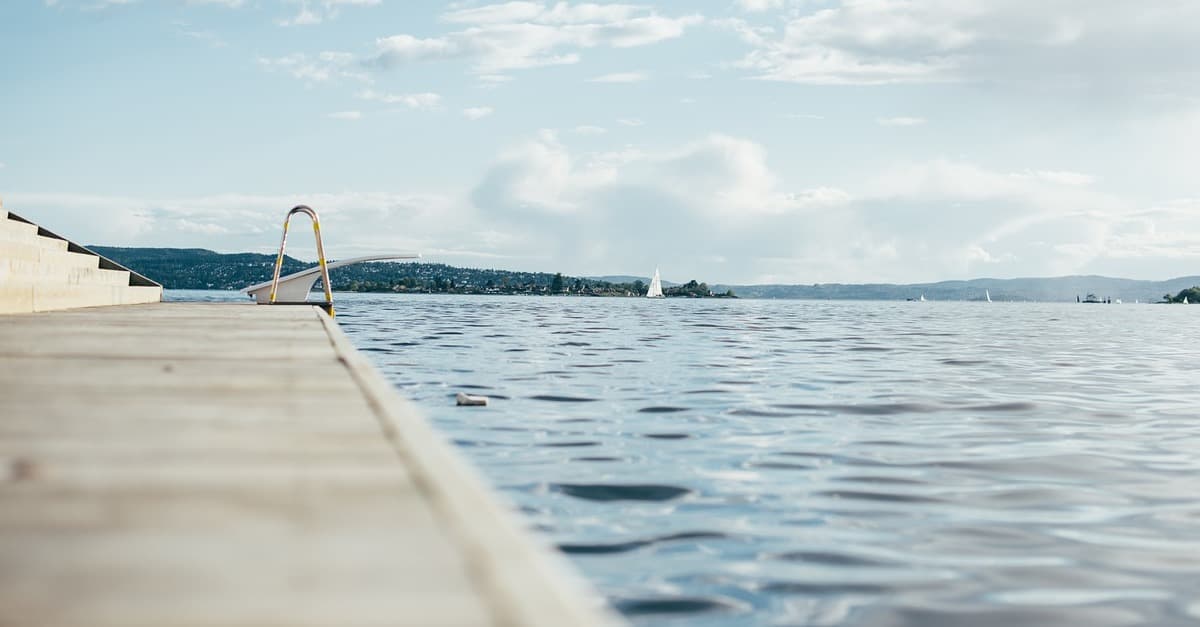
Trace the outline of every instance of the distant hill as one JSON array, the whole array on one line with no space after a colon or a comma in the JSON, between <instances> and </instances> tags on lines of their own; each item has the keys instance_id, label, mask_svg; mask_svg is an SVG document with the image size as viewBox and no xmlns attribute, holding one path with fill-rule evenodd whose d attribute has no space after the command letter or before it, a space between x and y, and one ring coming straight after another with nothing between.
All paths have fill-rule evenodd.
<instances>
[{"instance_id":1,"label":"distant hill","mask_svg":"<svg viewBox=\"0 0 1200 627\"><path fill-rule=\"evenodd\" d=\"M490 269L460 268L444 264L405 262L377 262L352 265L331 272L331 285L335 291L494 294L564 294L598 296L637 296L645 293L645 286L635 284L636 278L629 281L612 281L541 272L524 272ZM127 248L91 246L92 250L159 282L169 289L239 290L253 284L272 279L275 255L252 253L223 254L204 249L152 248ZM676 288L677 293L668 295L697 297L709 295L707 284L692 284ZM285 256L282 274L299 271L316 265Z\"/></svg>"},{"instance_id":2,"label":"distant hill","mask_svg":"<svg viewBox=\"0 0 1200 627\"><path fill-rule=\"evenodd\" d=\"M1144 281L1096 276L1071 276L1050 278L982 279L911 284L716 285L710 291L721 295L729 289L742 298L842 300L902 300L924 296L929 300L981 301L987 289L994 301L1026 301L1071 302L1088 294L1131 302L1160 302L1167 293L1175 295L1188 288L1200 285L1200 275L1160 281ZM361 291L554 294L556 275L552 273L460 268L443 264L386 262L355 265L335 270L331 277L335 291ZM153 248L121 248L92 245L92 249L161 283L169 289L203 289L236 290L271 278L275 255L252 253L223 254L203 249ZM560 284L565 293L617 296L636 294L636 282L649 283L646 277L617 275L594 277L561 277ZM315 265L286 256L283 273L291 273ZM698 290L663 281L680 295L698 295Z\"/></svg>"},{"instance_id":3,"label":"distant hill","mask_svg":"<svg viewBox=\"0 0 1200 627\"><path fill-rule=\"evenodd\" d=\"M240 289L255 283L271 279L275 261L275 255L252 253L223 254L204 249L158 248L123 248L103 246L89 246L92 250L150 278L162 284L166 289L200 289L233 290ZM304 262L289 256L285 256L282 273L287 274L301 270L316 264Z\"/></svg>"},{"instance_id":4,"label":"distant hill","mask_svg":"<svg viewBox=\"0 0 1200 627\"><path fill-rule=\"evenodd\" d=\"M980 301L985 300L985 290L989 291L993 301L1019 301L1072 302L1091 293L1101 298L1121 299L1126 302L1159 302L1166 293L1175 294L1189 287L1200 285L1200 276L1181 277L1163 281L1146 281L1095 276L1067 276L1050 278L982 279L911 284L841 284L785 285L714 285L713 291L733 290L739 297L752 298L841 300L897 300L916 299L923 295L929 300Z\"/></svg>"}]
</instances>

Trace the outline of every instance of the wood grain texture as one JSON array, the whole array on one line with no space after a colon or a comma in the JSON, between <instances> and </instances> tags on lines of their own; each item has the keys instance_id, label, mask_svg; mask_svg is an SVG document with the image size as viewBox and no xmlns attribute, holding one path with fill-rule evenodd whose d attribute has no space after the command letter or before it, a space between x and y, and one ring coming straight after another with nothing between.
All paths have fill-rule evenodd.
<instances>
[{"instance_id":1,"label":"wood grain texture","mask_svg":"<svg viewBox=\"0 0 1200 627\"><path fill-rule=\"evenodd\" d=\"M0 625L598 625L616 622L563 564L532 538L461 459L349 344L333 322L316 308L162 303L7 316L0 320Z\"/></svg>"}]
</instances>

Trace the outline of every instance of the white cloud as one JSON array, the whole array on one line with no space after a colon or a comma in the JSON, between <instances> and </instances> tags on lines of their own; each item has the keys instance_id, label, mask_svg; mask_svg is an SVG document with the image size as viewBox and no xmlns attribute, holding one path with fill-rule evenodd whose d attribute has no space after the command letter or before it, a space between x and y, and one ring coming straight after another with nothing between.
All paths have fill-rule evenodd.
<instances>
[{"instance_id":1,"label":"white cloud","mask_svg":"<svg viewBox=\"0 0 1200 627\"><path fill-rule=\"evenodd\" d=\"M440 105L441 95L429 92L408 94L392 94L376 92L370 88L357 93L356 97L363 100L379 102L387 104L398 104L403 105L411 109L424 110L436 109Z\"/></svg>"},{"instance_id":2,"label":"white cloud","mask_svg":"<svg viewBox=\"0 0 1200 627\"><path fill-rule=\"evenodd\" d=\"M623 126L636 127L642 126L646 123L643 120L635 118L618 118L617 123Z\"/></svg>"},{"instance_id":3,"label":"white cloud","mask_svg":"<svg viewBox=\"0 0 1200 627\"><path fill-rule=\"evenodd\" d=\"M183 218L175 220L175 227L179 232L204 235L222 235L230 233L229 228L224 225L208 222L197 222Z\"/></svg>"},{"instance_id":4,"label":"white cloud","mask_svg":"<svg viewBox=\"0 0 1200 627\"><path fill-rule=\"evenodd\" d=\"M378 51L374 61L382 65L390 65L429 59L450 58L466 54L459 43L443 38L420 38L405 34L401 34L375 40Z\"/></svg>"},{"instance_id":5,"label":"white cloud","mask_svg":"<svg viewBox=\"0 0 1200 627\"><path fill-rule=\"evenodd\" d=\"M1038 276L1095 272L1151 279L1182 275L1200 263L1200 200L1184 199L1145 207L1084 186L1060 183L1062 170L999 171L962 161L936 160L897 164L862 178L859 189L845 190L811 181L799 186L773 170L765 147L744 138L713 134L666 150L625 149L615 152L577 152L566 147L553 132L543 131L499 155L467 200L453 194L361 192L260 195L232 194L164 199L72 194L7 193L4 205L84 242L97 244L202 247L225 251L271 252L278 240L278 219L287 208L303 202L320 210L325 231L338 234L330 257L409 250L426 253L426 260L525 269L560 271L579 274L642 272L669 259L666 276L728 282L912 281L982 276ZM312 258L311 242L299 238L293 245L298 256Z\"/></svg>"},{"instance_id":6,"label":"white cloud","mask_svg":"<svg viewBox=\"0 0 1200 627\"><path fill-rule=\"evenodd\" d=\"M191 39L202 42L213 48L220 48L227 47L228 43L222 38L212 31L193 28L189 23L182 21L175 21L171 23L176 27L178 33Z\"/></svg>"},{"instance_id":7,"label":"white cloud","mask_svg":"<svg viewBox=\"0 0 1200 627\"><path fill-rule=\"evenodd\" d=\"M495 4L474 8L455 10L442 15L442 21L475 25L526 22L533 22L551 24L583 24L601 22L620 22L633 19L646 10L644 6L624 4L604 4L585 3L572 5L564 1L557 2L547 10L543 2L514 1L506 3Z\"/></svg>"},{"instance_id":8,"label":"white cloud","mask_svg":"<svg viewBox=\"0 0 1200 627\"><path fill-rule=\"evenodd\" d=\"M362 114L360 111L341 111L327 114L327 117L334 119L347 120L358 120L362 118Z\"/></svg>"},{"instance_id":9,"label":"white cloud","mask_svg":"<svg viewBox=\"0 0 1200 627\"><path fill-rule=\"evenodd\" d=\"M442 20L450 23L483 24L490 24L532 21L539 17L545 10L543 3L514 1L505 3L488 5L480 7L456 10L443 14Z\"/></svg>"},{"instance_id":10,"label":"white cloud","mask_svg":"<svg viewBox=\"0 0 1200 627\"><path fill-rule=\"evenodd\" d=\"M936 160L895 166L871 179L861 190L855 207L866 233L891 233L897 249L909 267L900 276L916 274L927 279L977 276L981 273L1015 276L1026 275L1040 276L1083 272L1090 264L1108 256L1111 232L1137 210L1136 204L1112 195L1025 172L999 172L961 161Z\"/></svg>"},{"instance_id":11,"label":"white cloud","mask_svg":"<svg viewBox=\"0 0 1200 627\"><path fill-rule=\"evenodd\" d=\"M879 118L875 121L879 126L906 127L917 126L926 124L927 120L919 117L911 117L902 116L898 117Z\"/></svg>"},{"instance_id":12,"label":"white cloud","mask_svg":"<svg viewBox=\"0 0 1200 627\"><path fill-rule=\"evenodd\" d=\"M942 80L959 66L961 51L975 40L977 35L964 21L976 12L974 0L954 4L941 0L864 0L793 17L780 36L749 28L744 22L731 24L744 40L755 48L737 64L766 79L819 84L873 84L899 82L929 82Z\"/></svg>"},{"instance_id":13,"label":"white cloud","mask_svg":"<svg viewBox=\"0 0 1200 627\"><path fill-rule=\"evenodd\" d=\"M313 25L322 23L324 18L322 14L312 11L307 4L303 4L299 9L297 14L290 18L284 19L278 23L282 26L296 26Z\"/></svg>"},{"instance_id":14,"label":"white cloud","mask_svg":"<svg viewBox=\"0 0 1200 627\"><path fill-rule=\"evenodd\" d=\"M90 3L83 6L84 10L100 11L108 8L132 5L137 4L140 0L93 0Z\"/></svg>"},{"instance_id":15,"label":"white cloud","mask_svg":"<svg viewBox=\"0 0 1200 627\"><path fill-rule=\"evenodd\" d=\"M606 176L602 168L579 170L575 165L571 156L552 131L542 130L537 137L503 153L493 166L488 178L475 193L477 197L489 199L484 205L495 199L506 210L526 211L562 214L573 213L578 207L577 190L587 189Z\"/></svg>"},{"instance_id":16,"label":"white cloud","mask_svg":"<svg viewBox=\"0 0 1200 627\"><path fill-rule=\"evenodd\" d=\"M319 24L338 16L342 7L352 6L356 7L375 6L381 4L381 0L287 0L287 4L298 5L297 13L293 17L282 20L278 23L282 26L299 26ZM242 0L199 0L203 2L237 3L241 4Z\"/></svg>"},{"instance_id":17,"label":"white cloud","mask_svg":"<svg viewBox=\"0 0 1200 627\"><path fill-rule=\"evenodd\" d=\"M686 29L703 21L701 16L664 17L644 7L629 5L570 4L559 2L548 8L542 3L510 2L448 12L441 17L443 21L467 27L438 36L425 37L403 34L380 38L370 62L383 68L427 60L446 59L471 59L477 74L494 75L506 71L576 63L581 59L580 50L601 47L623 48L648 45L682 36Z\"/></svg>"},{"instance_id":18,"label":"white cloud","mask_svg":"<svg viewBox=\"0 0 1200 627\"><path fill-rule=\"evenodd\" d=\"M485 107L477 107L467 108L462 111L463 116L471 120L478 120L490 116L494 112L493 108L484 106Z\"/></svg>"},{"instance_id":19,"label":"white cloud","mask_svg":"<svg viewBox=\"0 0 1200 627\"><path fill-rule=\"evenodd\" d=\"M1121 207L1112 197L1074 185L1063 185L1054 176L1046 177L1026 172L1004 172L986 169L967 162L942 159L894 166L873 178L869 189L872 196L884 198L939 198L952 201L973 201L998 198L1019 199L1019 204L1049 211L1073 211L1085 209L1115 210Z\"/></svg>"},{"instance_id":20,"label":"white cloud","mask_svg":"<svg viewBox=\"0 0 1200 627\"><path fill-rule=\"evenodd\" d=\"M819 120L825 119L825 116L816 114L804 113L791 113L783 115L784 117L794 119Z\"/></svg>"},{"instance_id":21,"label":"white cloud","mask_svg":"<svg viewBox=\"0 0 1200 627\"><path fill-rule=\"evenodd\" d=\"M1104 246L1105 256L1120 259L1136 260L1159 257L1184 260L1193 263L1200 259L1200 233L1197 229L1200 213L1200 199L1182 199L1159 206L1126 214L1110 227Z\"/></svg>"},{"instance_id":22,"label":"white cloud","mask_svg":"<svg viewBox=\"0 0 1200 627\"><path fill-rule=\"evenodd\" d=\"M0 162L0 169L4 169L6 166L7 165L3 162Z\"/></svg>"},{"instance_id":23,"label":"white cloud","mask_svg":"<svg viewBox=\"0 0 1200 627\"><path fill-rule=\"evenodd\" d=\"M737 4L742 10L750 12L760 12L782 7L784 3L783 0L737 0Z\"/></svg>"},{"instance_id":24,"label":"white cloud","mask_svg":"<svg viewBox=\"0 0 1200 627\"><path fill-rule=\"evenodd\" d=\"M552 8L540 17L543 22L557 24L585 24L604 23L617 24L638 19L639 15L645 15L645 5L583 3L571 5L567 2L559 1L554 4Z\"/></svg>"},{"instance_id":25,"label":"white cloud","mask_svg":"<svg viewBox=\"0 0 1200 627\"><path fill-rule=\"evenodd\" d=\"M575 127L572 132L582 135L598 135L607 133L607 129L603 127L591 125L581 125Z\"/></svg>"},{"instance_id":26,"label":"white cloud","mask_svg":"<svg viewBox=\"0 0 1200 627\"><path fill-rule=\"evenodd\" d=\"M836 211L851 199L845 192L827 187L791 191L783 190L767 166L765 149L751 141L715 134L670 150L653 153L630 148L619 152L573 154L551 134L545 133L501 157L471 196L474 203L483 214L512 224L512 232L521 234L521 243L547 251L566 272L590 272L601 267L620 272L644 272L664 259L672 260L672 270L703 280L749 278L764 254L790 255L795 235L804 231L796 227L822 211ZM563 238L563 229L581 236Z\"/></svg>"},{"instance_id":27,"label":"white cloud","mask_svg":"<svg viewBox=\"0 0 1200 627\"><path fill-rule=\"evenodd\" d=\"M297 53L275 58L259 57L257 60L260 66L270 71L283 72L310 84L326 82L346 78L370 83L370 78L356 66L353 54L333 51L325 51L314 55Z\"/></svg>"},{"instance_id":28,"label":"white cloud","mask_svg":"<svg viewBox=\"0 0 1200 627\"><path fill-rule=\"evenodd\" d=\"M996 81L1125 85L1134 83L1149 87L1169 78L1177 84L1196 72L1197 42L1193 26L1200 18L1200 4L1181 0L1165 0L1150 5L1084 0L1062 0L1052 3L1023 0L992 2L985 0L855 0L831 4L815 10L806 6L791 13L781 31L753 28L740 19L719 22L737 33L752 49L735 65L749 71L755 78L814 84L867 84Z\"/></svg>"},{"instance_id":29,"label":"white cloud","mask_svg":"<svg viewBox=\"0 0 1200 627\"><path fill-rule=\"evenodd\" d=\"M588 79L588 82L605 83L627 83L642 82L649 79L649 75L644 72L622 72L620 73L612 73L603 75Z\"/></svg>"},{"instance_id":30,"label":"white cloud","mask_svg":"<svg viewBox=\"0 0 1200 627\"><path fill-rule=\"evenodd\" d=\"M512 236L532 246L534 242L562 241L564 232L587 233L585 240L573 238L548 253L563 266L579 272L630 271L668 259L702 279L732 281L773 280L804 283L838 281L906 281L972 277L1068 274L1108 267L1111 274L1123 274L1117 258L1138 258L1145 279L1181 274L1187 263L1200 263L1200 203L1192 201L1144 212L1134 203L1090 188L1068 171L995 171L964 161L938 160L896 164L863 179L857 191L816 184L796 188L784 182L768 165L766 150L754 141L716 134L661 153L629 149L613 153L575 153L550 133L544 133L499 158L471 197L483 215L512 224ZM614 258L629 265L613 269Z\"/></svg>"}]
</instances>

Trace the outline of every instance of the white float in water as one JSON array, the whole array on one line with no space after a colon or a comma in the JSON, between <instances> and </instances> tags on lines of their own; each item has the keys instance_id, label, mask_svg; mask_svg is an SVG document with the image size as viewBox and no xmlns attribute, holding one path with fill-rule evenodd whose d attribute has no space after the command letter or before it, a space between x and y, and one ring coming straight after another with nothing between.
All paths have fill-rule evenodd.
<instances>
[{"instance_id":1,"label":"white float in water","mask_svg":"<svg viewBox=\"0 0 1200 627\"><path fill-rule=\"evenodd\" d=\"M485 396L470 395L462 392L456 393L456 404L459 406L488 406L488 398Z\"/></svg>"}]
</instances>

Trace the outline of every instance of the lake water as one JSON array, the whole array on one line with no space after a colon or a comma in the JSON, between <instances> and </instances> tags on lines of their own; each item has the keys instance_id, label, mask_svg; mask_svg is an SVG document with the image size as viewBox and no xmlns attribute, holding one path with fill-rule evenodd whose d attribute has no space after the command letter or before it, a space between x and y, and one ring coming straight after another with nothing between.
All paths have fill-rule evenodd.
<instances>
[{"instance_id":1,"label":"lake water","mask_svg":"<svg viewBox=\"0 0 1200 627\"><path fill-rule=\"evenodd\" d=\"M1200 365L1195 356L1198 307L1121 305L760 301L339 295L338 321L354 341L524 513L529 525L555 542L616 607L638 625L1193 625L1200 621ZM487 408L455 408L453 396L460 391L490 396Z\"/></svg>"}]
</instances>

